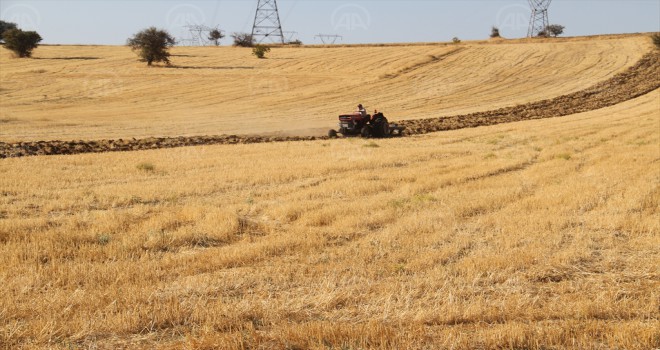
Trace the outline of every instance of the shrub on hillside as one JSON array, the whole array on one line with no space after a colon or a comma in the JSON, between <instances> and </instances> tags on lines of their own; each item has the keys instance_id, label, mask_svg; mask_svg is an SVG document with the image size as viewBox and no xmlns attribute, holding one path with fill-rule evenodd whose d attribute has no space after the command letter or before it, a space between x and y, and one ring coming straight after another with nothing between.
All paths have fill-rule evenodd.
<instances>
[{"instance_id":1,"label":"shrub on hillside","mask_svg":"<svg viewBox=\"0 0 660 350\"><path fill-rule=\"evenodd\" d=\"M454 44L458 44L462 42L461 41L458 37L454 37L452 40L452 41Z\"/></svg>"},{"instance_id":2,"label":"shrub on hillside","mask_svg":"<svg viewBox=\"0 0 660 350\"><path fill-rule=\"evenodd\" d=\"M233 45L237 47L253 47L254 45L254 40L251 34L247 33L234 33L231 35L234 40L234 44Z\"/></svg>"},{"instance_id":3,"label":"shrub on hillside","mask_svg":"<svg viewBox=\"0 0 660 350\"><path fill-rule=\"evenodd\" d=\"M561 25L555 24L551 25L548 25L545 29L546 35L550 36L557 37L562 34L563 34L565 27Z\"/></svg>"},{"instance_id":4,"label":"shrub on hillside","mask_svg":"<svg viewBox=\"0 0 660 350\"><path fill-rule=\"evenodd\" d=\"M208 39L212 41L213 42L215 46L219 46L220 42L221 39L225 37L224 33L222 33L222 31L218 29L214 29L210 31Z\"/></svg>"},{"instance_id":5,"label":"shrub on hillside","mask_svg":"<svg viewBox=\"0 0 660 350\"><path fill-rule=\"evenodd\" d=\"M25 31L18 29L9 29L4 32L2 36L4 43L4 47L14 52L20 58L30 58L33 50L38 47L38 43L42 41L41 36L37 32L31 31Z\"/></svg>"},{"instance_id":6,"label":"shrub on hillside","mask_svg":"<svg viewBox=\"0 0 660 350\"><path fill-rule=\"evenodd\" d=\"M155 62L164 62L169 65L170 64L169 57L170 57L169 48L175 45L176 41L167 31L157 29L154 26L139 32L127 40L127 45L131 47L133 51L137 52L138 56L150 66Z\"/></svg>"},{"instance_id":7,"label":"shrub on hillside","mask_svg":"<svg viewBox=\"0 0 660 350\"><path fill-rule=\"evenodd\" d=\"M491 33L490 37L493 38L500 38L500 32L499 28L495 27L492 27Z\"/></svg>"},{"instance_id":8,"label":"shrub on hillside","mask_svg":"<svg viewBox=\"0 0 660 350\"><path fill-rule=\"evenodd\" d=\"M17 25L15 23L3 21L4 20L0 20L0 42L3 40L2 37L4 33L5 32L12 29L18 29Z\"/></svg>"},{"instance_id":9,"label":"shrub on hillside","mask_svg":"<svg viewBox=\"0 0 660 350\"><path fill-rule=\"evenodd\" d=\"M262 45L256 45L253 49L253 53L256 57L260 59L264 59L266 54L267 53L271 51L270 47Z\"/></svg>"}]
</instances>

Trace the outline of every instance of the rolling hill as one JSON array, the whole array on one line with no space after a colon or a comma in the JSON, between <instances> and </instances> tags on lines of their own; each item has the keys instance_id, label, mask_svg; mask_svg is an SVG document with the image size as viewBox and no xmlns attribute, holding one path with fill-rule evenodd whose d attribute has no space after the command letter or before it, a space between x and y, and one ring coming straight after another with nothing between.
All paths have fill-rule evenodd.
<instances>
[{"instance_id":1,"label":"rolling hill","mask_svg":"<svg viewBox=\"0 0 660 350\"><path fill-rule=\"evenodd\" d=\"M0 348L15 349L220 349L660 349L660 102L658 54L643 35L547 40L349 47L277 48L268 60L251 59L247 50L228 48L177 48L174 62L179 68L145 68L123 47L41 47L35 60L0 59L0 139L20 149L46 143L25 141L83 139L74 148L105 138L135 138L135 146L153 136L158 149L0 159ZM393 139L294 140L265 135L312 133L330 123L337 109L350 109L356 99L405 121L415 135ZM262 133L252 141L280 141L242 144L252 136L236 136L237 143L170 148L163 142L224 133Z\"/></svg>"},{"instance_id":2,"label":"rolling hill","mask_svg":"<svg viewBox=\"0 0 660 350\"><path fill-rule=\"evenodd\" d=\"M335 125L337 113L353 110L359 101L369 108L382 110L390 119L403 120L446 116L491 110L556 97L585 89L624 71L636 63L650 48L647 36L633 36L562 39L550 42L504 41L467 43L459 45L435 44L346 47L312 47L275 49L267 60L253 58L248 48L175 48L173 60L174 68L146 68L127 47L46 46L37 49L34 60L12 60L5 51L0 55L0 124L0 141L87 140L175 136L237 134L320 135Z\"/></svg>"}]
</instances>

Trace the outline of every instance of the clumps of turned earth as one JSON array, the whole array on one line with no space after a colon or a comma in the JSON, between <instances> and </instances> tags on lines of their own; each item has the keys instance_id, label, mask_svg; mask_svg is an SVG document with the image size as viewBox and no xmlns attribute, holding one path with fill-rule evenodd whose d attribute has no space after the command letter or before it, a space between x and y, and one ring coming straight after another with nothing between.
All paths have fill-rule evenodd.
<instances>
[{"instance_id":1,"label":"clumps of turned earth","mask_svg":"<svg viewBox=\"0 0 660 350\"><path fill-rule=\"evenodd\" d=\"M637 64L626 71L585 90L551 99L490 111L480 112L443 118L434 118L404 121L399 124L405 125L407 134L418 134L483 126L537 119L565 116L600 109L621 103L644 95L660 88L660 53L654 51L644 56Z\"/></svg>"},{"instance_id":2,"label":"clumps of turned earth","mask_svg":"<svg viewBox=\"0 0 660 350\"><path fill-rule=\"evenodd\" d=\"M130 151L146 150L192 146L224 144L248 144L289 141L310 141L324 138L316 137L273 137L251 136L221 135L221 136L164 137L155 138L86 141L82 140L72 141L42 141L32 142L0 143L0 158L19 157L37 155L69 155L73 154Z\"/></svg>"}]
</instances>

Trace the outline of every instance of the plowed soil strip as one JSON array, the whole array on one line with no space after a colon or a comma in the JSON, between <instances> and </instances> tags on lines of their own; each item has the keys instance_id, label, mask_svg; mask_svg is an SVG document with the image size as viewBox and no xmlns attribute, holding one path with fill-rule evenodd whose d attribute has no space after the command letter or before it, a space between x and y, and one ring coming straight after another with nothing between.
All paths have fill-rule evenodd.
<instances>
[{"instance_id":1,"label":"plowed soil strip","mask_svg":"<svg viewBox=\"0 0 660 350\"><path fill-rule=\"evenodd\" d=\"M537 119L565 116L600 109L621 103L644 95L660 88L660 52L653 52L646 55L634 66L628 70L585 90L551 99L496 110L449 117L412 120L401 122L407 129L408 134L418 134L483 126Z\"/></svg>"},{"instance_id":2,"label":"plowed soil strip","mask_svg":"<svg viewBox=\"0 0 660 350\"><path fill-rule=\"evenodd\" d=\"M406 126L408 135L413 135L530 120L565 116L600 109L621 103L644 95L660 88L660 52L654 51L644 56L637 64L626 71L585 90L551 99L490 111L447 117L403 121L399 124ZM328 137L277 137L222 135L220 136L201 136L166 138L126 139L89 141L51 141L0 143L0 158L5 158L44 155L59 155L144 150L204 145L227 144L247 144L260 143L323 140Z\"/></svg>"}]
</instances>

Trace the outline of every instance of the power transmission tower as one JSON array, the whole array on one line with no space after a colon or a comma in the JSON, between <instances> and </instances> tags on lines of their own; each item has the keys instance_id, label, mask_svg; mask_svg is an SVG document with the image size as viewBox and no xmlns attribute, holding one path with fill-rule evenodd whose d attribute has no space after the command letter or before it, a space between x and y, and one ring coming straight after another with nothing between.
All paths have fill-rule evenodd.
<instances>
[{"instance_id":1,"label":"power transmission tower","mask_svg":"<svg viewBox=\"0 0 660 350\"><path fill-rule=\"evenodd\" d=\"M285 44L285 38L281 24L276 0L258 0L257 8L252 33L252 38L258 43L260 43L267 39L274 43L278 43Z\"/></svg>"},{"instance_id":2,"label":"power transmission tower","mask_svg":"<svg viewBox=\"0 0 660 350\"><path fill-rule=\"evenodd\" d=\"M190 43L190 46L207 46L210 44L209 33L215 29L219 29L217 27L213 28L203 25L198 25L190 24L183 27L188 29L190 34L190 39L183 41Z\"/></svg>"},{"instance_id":3,"label":"power transmission tower","mask_svg":"<svg viewBox=\"0 0 660 350\"><path fill-rule=\"evenodd\" d=\"M342 40L343 38L342 36L338 35L323 34L319 34L314 37L320 39L320 41L324 44L335 44L338 40Z\"/></svg>"},{"instance_id":4,"label":"power transmission tower","mask_svg":"<svg viewBox=\"0 0 660 350\"><path fill-rule=\"evenodd\" d=\"M282 33L285 35L285 41L286 43L290 43L294 41L295 40L297 40L298 32L292 31L286 31Z\"/></svg>"},{"instance_id":5,"label":"power transmission tower","mask_svg":"<svg viewBox=\"0 0 660 350\"><path fill-rule=\"evenodd\" d=\"M538 36L541 32L545 32L549 24L548 9L552 0L528 0L530 4L532 11L529 28L527 36L532 37Z\"/></svg>"}]
</instances>

